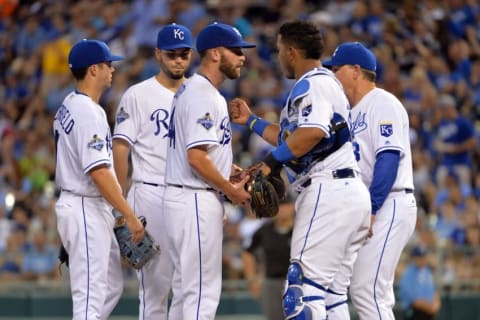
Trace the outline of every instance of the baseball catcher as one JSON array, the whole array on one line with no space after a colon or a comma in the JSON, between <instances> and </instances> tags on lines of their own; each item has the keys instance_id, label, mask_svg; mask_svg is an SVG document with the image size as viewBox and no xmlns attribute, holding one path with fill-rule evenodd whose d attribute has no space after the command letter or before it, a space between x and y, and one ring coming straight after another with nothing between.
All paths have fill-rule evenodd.
<instances>
[{"instance_id":1,"label":"baseball catcher","mask_svg":"<svg viewBox=\"0 0 480 320\"><path fill-rule=\"evenodd\" d=\"M116 221L114 229L114 232L119 245L122 260L126 265L136 269L140 269L156 254L161 250L149 233L145 230L144 238L137 243L133 243L131 239L131 234L122 215L119 217L113 213L116 217ZM146 226L146 220L144 216L138 217L144 226Z\"/></svg>"},{"instance_id":2,"label":"baseball catcher","mask_svg":"<svg viewBox=\"0 0 480 320\"><path fill-rule=\"evenodd\" d=\"M279 173L278 176L273 174L265 175L262 173L263 161L250 166L239 174L230 177L230 181L235 182L241 181L244 176L250 176L249 180L245 185L246 190L251 194L251 207L257 218L269 217L273 217L278 213L279 207L279 201L285 197L285 185Z\"/></svg>"}]
</instances>

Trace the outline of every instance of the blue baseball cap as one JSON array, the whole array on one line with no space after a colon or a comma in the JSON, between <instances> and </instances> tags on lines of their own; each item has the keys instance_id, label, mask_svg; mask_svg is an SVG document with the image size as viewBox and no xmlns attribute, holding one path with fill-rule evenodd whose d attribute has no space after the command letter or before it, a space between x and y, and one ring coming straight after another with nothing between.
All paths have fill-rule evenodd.
<instances>
[{"instance_id":1,"label":"blue baseball cap","mask_svg":"<svg viewBox=\"0 0 480 320\"><path fill-rule=\"evenodd\" d=\"M363 69L364 69L376 72L376 58L374 54L362 44L358 42L348 42L340 45L335 50L331 59L326 61L322 62L323 65L329 67L335 66L350 65L359 65Z\"/></svg>"},{"instance_id":2,"label":"blue baseball cap","mask_svg":"<svg viewBox=\"0 0 480 320\"><path fill-rule=\"evenodd\" d=\"M196 44L197 50L200 52L209 49L223 46L228 48L252 48L257 46L252 43L247 42L243 40L240 32L235 27L225 24L215 22L207 26L201 30L197 37Z\"/></svg>"},{"instance_id":3,"label":"blue baseball cap","mask_svg":"<svg viewBox=\"0 0 480 320\"><path fill-rule=\"evenodd\" d=\"M189 29L182 25L176 24L175 23L165 26L158 32L157 41L157 48L164 50L173 50L183 48L192 48L193 46L192 35Z\"/></svg>"},{"instance_id":4,"label":"blue baseball cap","mask_svg":"<svg viewBox=\"0 0 480 320\"><path fill-rule=\"evenodd\" d=\"M121 56L112 55L109 48L105 42L97 40L91 40L83 39L74 45L71 50L68 57L69 65L71 69L85 68L98 63L116 61L125 59Z\"/></svg>"}]
</instances>

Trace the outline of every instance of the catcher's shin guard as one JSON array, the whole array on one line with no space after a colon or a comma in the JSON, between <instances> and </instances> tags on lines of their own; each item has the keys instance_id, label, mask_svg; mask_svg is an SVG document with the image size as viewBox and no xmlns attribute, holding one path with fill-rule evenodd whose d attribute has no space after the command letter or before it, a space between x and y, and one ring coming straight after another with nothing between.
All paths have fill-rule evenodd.
<instances>
[{"instance_id":1,"label":"catcher's shin guard","mask_svg":"<svg viewBox=\"0 0 480 320\"><path fill-rule=\"evenodd\" d=\"M304 277L302 267L300 261L292 261L287 272L287 277L285 290L283 298L283 304L284 314L287 320L308 320L325 319L326 315L324 304L324 295L325 289L320 285L309 279ZM305 295L309 293L313 295Z\"/></svg>"}]
</instances>

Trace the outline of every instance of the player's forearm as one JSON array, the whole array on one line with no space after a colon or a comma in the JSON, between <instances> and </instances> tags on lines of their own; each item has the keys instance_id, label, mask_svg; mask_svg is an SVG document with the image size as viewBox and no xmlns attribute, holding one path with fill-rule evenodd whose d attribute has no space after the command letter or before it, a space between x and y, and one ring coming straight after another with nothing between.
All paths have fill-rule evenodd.
<instances>
[{"instance_id":1,"label":"player's forearm","mask_svg":"<svg viewBox=\"0 0 480 320\"><path fill-rule=\"evenodd\" d=\"M125 142L118 139L114 139L113 144L113 153L114 167L117 179L120 185L124 195L126 195L127 191L128 166L128 158L130 150L129 145Z\"/></svg>"},{"instance_id":2,"label":"player's forearm","mask_svg":"<svg viewBox=\"0 0 480 320\"><path fill-rule=\"evenodd\" d=\"M194 171L204 180L210 185L214 188L228 195L234 192L233 188L228 180L225 179L218 170L208 154L208 152L201 148L192 148L187 151L188 160L189 164Z\"/></svg>"},{"instance_id":3,"label":"player's forearm","mask_svg":"<svg viewBox=\"0 0 480 320\"><path fill-rule=\"evenodd\" d=\"M300 157L304 155L308 152L325 137L325 132L318 128L297 128L292 135L288 137L286 141L292 153L296 158Z\"/></svg>"},{"instance_id":4,"label":"player's forearm","mask_svg":"<svg viewBox=\"0 0 480 320\"><path fill-rule=\"evenodd\" d=\"M253 114L251 114L247 121L245 125L256 134L260 136L271 145L276 146L277 144L278 135L280 131L280 126L277 124L269 122Z\"/></svg>"},{"instance_id":5,"label":"player's forearm","mask_svg":"<svg viewBox=\"0 0 480 320\"><path fill-rule=\"evenodd\" d=\"M100 166L102 167L97 167L91 170L89 173L93 181L97 187L101 195L119 212L125 217L134 216L134 212L133 211L123 196L119 185L117 181L110 171L108 167L104 166Z\"/></svg>"},{"instance_id":6,"label":"player's forearm","mask_svg":"<svg viewBox=\"0 0 480 320\"><path fill-rule=\"evenodd\" d=\"M245 277L247 281L253 281L256 277L256 264L254 256L249 252L246 251L242 253L242 259L244 267L244 271Z\"/></svg>"}]
</instances>

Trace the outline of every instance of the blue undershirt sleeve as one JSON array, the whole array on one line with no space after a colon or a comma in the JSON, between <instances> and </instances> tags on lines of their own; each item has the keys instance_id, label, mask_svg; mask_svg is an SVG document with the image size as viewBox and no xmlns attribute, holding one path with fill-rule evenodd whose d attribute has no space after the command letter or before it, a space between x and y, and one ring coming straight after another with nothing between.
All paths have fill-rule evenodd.
<instances>
[{"instance_id":1,"label":"blue undershirt sleeve","mask_svg":"<svg viewBox=\"0 0 480 320\"><path fill-rule=\"evenodd\" d=\"M373 177L370 189L372 212L374 215L381 208L393 185L397 175L400 158L400 152L395 150L388 150L381 152L377 155L373 173Z\"/></svg>"}]
</instances>

